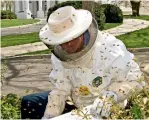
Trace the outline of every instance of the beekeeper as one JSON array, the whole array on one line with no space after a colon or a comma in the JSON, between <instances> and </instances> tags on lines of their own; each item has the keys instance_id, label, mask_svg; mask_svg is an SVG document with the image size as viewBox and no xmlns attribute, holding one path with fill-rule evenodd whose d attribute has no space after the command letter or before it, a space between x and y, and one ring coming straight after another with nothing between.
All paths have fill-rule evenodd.
<instances>
[{"instance_id":1,"label":"beekeeper","mask_svg":"<svg viewBox=\"0 0 149 120\"><path fill-rule=\"evenodd\" d=\"M44 112L42 118L52 118L61 114L65 107L65 102L70 95L76 107L84 107L89 105L93 106L91 108L92 113L95 114L107 117L110 113L110 103L106 102L107 107L103 107L103 103L105 98L110 98L112 97L115 102L119 103L125 100L130 95L135 88L142 90L142 84L138 80L141 76L141 72L139 67L137 63L133 60L134 55L128 51L122 41L119 40L110 34L99 31L96 21L92 16L90 12L86 10L81 9L77 10L71 6L66 6L58 9L51 14L46 25L41 29L39 35L42 42L48 46L53 46L53 50L51 55L52 67L53 68L50 74L50 81L53 86L52 91L48 92L44 95L39 98L44 99L45 96L48 101L42 104ZM24 97L22 101L27 104L28 103L24 101L29 101L29 97Z\"/></svg>"}]
</instances>

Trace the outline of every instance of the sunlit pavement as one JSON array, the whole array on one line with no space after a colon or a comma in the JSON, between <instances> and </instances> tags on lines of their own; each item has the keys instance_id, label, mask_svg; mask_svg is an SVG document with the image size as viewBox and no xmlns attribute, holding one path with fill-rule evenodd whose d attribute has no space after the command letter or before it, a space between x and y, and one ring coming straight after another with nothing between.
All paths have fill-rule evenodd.
<instances>
[{"instance_id":1,"label":"sunlit pavement","mask_svg":"<svg viewBox=\"0 0 149 120\"><path fill-rule=\"evenodd\" d=\"M36 92L46 91L50 89L49 76L51 69L50 55L40 55L42 56L37 56L21 57L11 58L7 60L2 60L2 67L6 68L5 70L1 70L5 72L3 72L4 78L2 88L2 94L15 93L22 96L23 95L31 93ZM137 59L137 61L141 68L143 70L145 66L147 66L149 63L149 52L138 52L134 54ZM149 67L148 66L148 70L145 71L149 71ZM4 64L5 62L5 66ZM26 93L27 92L29 93Z\"/></svg>"}]
</instances>

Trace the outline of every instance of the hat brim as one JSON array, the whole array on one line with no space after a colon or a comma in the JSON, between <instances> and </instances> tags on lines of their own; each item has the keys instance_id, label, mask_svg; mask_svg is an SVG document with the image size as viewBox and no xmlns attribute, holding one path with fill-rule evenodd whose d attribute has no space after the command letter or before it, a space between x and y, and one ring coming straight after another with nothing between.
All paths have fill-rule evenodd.
<instances>
[{"instance_id":1,"label":"hat brim","mask_svg":"<svg viewBox=\"0 0 149 120\"><path fill-rule=\"evenodd\" d=\"M42 42L43 42L48 45L57 45L65 43L70 41L84 33L89 27L91 25L92 21L92 17L91 13L86 10L76 10L77 20L77 22L76 22L74 27L70 28L69 31L65 32L64 32L60 34L53 33L50 29L48 25L48 22L40 31L39 36Z\"/></svg>"}]
</instances>

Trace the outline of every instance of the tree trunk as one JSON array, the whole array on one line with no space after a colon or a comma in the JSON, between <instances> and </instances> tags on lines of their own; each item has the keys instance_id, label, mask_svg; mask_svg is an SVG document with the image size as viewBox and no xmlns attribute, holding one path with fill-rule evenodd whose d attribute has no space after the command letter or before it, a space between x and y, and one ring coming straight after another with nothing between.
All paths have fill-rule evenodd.
<instances>
[{"instance_id":1,"label":"tree trunk","mask_svg":"<svg viewBox=\"0 0 149 120\"><path fill-rule=\"evenodd\" d=\"M140 16L139 12L140 8L141 1L138 2L134 1L130 1L131 3L132 11L132 15L135 16Z\"/></svg>"},{"instance_id":2,"label":"tree trunk","mask_svg":"<svg viewBox=\"0 0 149 120\"><path fill-rule=\"evenodd\" d=\"M82 8L91 12L94 18L94 14L93 10L94 6L94 2L92 1L82 1Z\"/></svg>"},{"instance_id":3,"label":"tree trunk","mask_svg":"<svg viewBox=\"0 0 149 120\"><path fill-rule=\"evenodd\" d=\"M12 2L10 2L8 6L9 10L11 11L12 6Z\"/></svg>"},{"instance_id":4,"label":"tree trunk","mask_svg":"<svg viewBox=\"0 0 149 120\"><path fill-rule=\"evenodd\" d=\"M1 9L3 10L5 5L4 1L1 1Z\"/></svg>"},{"instance_id":5,"label":"tree trunk","mask_svg":"<svg viewBox=\"0 0 149 120\"><path fill-rule=\"evenodd\" d=\"M57 5L58 4L58 0L55 0L55 4Z\"/></svg>"}]
</instances>

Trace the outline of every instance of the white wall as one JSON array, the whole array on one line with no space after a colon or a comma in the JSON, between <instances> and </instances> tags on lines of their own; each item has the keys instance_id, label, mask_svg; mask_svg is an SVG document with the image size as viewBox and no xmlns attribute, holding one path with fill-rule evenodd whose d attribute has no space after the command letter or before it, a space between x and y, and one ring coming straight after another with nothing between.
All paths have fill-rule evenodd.
<instances>
[{"instance_id":1,"label":"white wall","mask_svg":"<svg viewBox=\"0 0 149 120\"><path fill-rule=\"evenodd\" d=\"M17 16L17 18L22 19L30 19L31 17L32 12L31 14L31 12L26 10L26 1L22 1L22 5L23 3L22 8L24 9L20 10L19 4L20 6L20 1L15 1L15 13Z\"/></svg>"},{"instance_id":2,"label":"white wall","mask_svg":"<svg viewBox=\"0 0 149 120\"><path fill-rule=\"evenodd\" d=\"M144 0L141 4L140 12L140 16L141 14L145 15L149 15L149 0Z\"/></svg>"},{"instance_id":3,"label":"white wall","mask_svg":"<svg viewBox=\"0 0 149 120\"><path fill-rule=\"evenodd\" d=\"M37 16L37 9L38 5L37 7L37 1L32 1L33 7L32 5L33 9L32 7L33 11L31 11L36 18Z\"/></svg>"},{"instance_id":4,"label":"white wall","mask_svg":"<svg viewBox=\"0 0 149 120\"><path fill-rule=\"evenodd\" d=\"M25 18L24 5L24 1L22 1L23 3L23 11L20 11L20 9L19 4L20 6L20 1L15 1L15 13L17 16L17 18L21 19L25 19L26 17Z\"/></svg>"}]
</instances>

